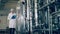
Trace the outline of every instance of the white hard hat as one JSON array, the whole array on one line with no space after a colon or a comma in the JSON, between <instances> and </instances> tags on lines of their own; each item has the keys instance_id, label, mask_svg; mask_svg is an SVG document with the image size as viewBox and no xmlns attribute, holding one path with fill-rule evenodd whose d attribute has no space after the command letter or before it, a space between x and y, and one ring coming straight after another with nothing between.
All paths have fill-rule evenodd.
<instances>
[{"instance_id":1,"label":"white hard hat","mask_svg":"<svg viewBox=\"0 0 60 34\"><path fill-rule=\"evenodd\" d=\"M12 7L10 11L13 11L14 9Z\"/></svg>"}]
</instances>

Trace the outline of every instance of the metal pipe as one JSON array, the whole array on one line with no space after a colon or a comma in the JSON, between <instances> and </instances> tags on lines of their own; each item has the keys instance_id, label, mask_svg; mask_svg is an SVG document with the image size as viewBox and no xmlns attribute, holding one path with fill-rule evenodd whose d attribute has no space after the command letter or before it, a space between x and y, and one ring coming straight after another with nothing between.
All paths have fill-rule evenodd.
<instances>
[{"instance_id":1,"label":"metal pipe","mask_svg":"<svg viewBox=\"0 0 60 34\"><path fill-rule=\"evenodd\" d=\"M51 1L49 4L49 2L43 6L38 10L40 10L47 6L48 6L56 1L55 0Z\"/></svg>"}]
</instances>

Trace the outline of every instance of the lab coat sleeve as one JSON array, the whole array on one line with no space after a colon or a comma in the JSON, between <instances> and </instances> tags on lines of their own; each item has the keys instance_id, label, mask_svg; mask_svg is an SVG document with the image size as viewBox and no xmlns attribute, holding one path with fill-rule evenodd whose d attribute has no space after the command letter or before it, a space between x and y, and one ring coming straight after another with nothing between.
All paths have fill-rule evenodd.
<instances>
[{"instance_id":1,"label":"lab coat sleeve","mask_svg":"<svg viewBox=\"0 0 60 34\"><path fill-rule=\"evenodd\" d=\"M7 20L8 18L8 20L12 19L9 17L11 17L9 13Z\"/></svg>"}]
</instances>

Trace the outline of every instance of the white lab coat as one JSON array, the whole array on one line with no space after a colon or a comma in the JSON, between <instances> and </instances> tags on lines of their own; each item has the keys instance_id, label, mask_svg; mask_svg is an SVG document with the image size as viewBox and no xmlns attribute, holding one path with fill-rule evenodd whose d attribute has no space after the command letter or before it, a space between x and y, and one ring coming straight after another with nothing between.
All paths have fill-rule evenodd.
<instances>
[{"instance_id":1,"label":"white lab coat","mask_svg":"<svg viewBox=\"0 0 60 34\"><path fill-rule=\"evenodd\" d=\"M12 19L10 18L14 15L16 15L16 13L12 14L13 13L9 13L8 17L9 23L9 28L15 28L16 26L16 19Z\"/></svg>"}]
</instances>

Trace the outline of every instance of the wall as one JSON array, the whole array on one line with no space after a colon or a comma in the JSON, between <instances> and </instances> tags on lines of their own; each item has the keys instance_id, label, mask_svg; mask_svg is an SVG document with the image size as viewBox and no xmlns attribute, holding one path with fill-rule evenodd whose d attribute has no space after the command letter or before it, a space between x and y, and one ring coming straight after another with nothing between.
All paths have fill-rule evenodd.
<instances>
[{"instance_id":1,"label":"wall","mask_svg":"<svg viewBox=\"0 0 60 34\"><path fill-rule=\"evenodd\" d=\"M5 29L8 25L7 16L8 12L6 11L0 11L0 29Z\"/></svg>"}]
</instances>

